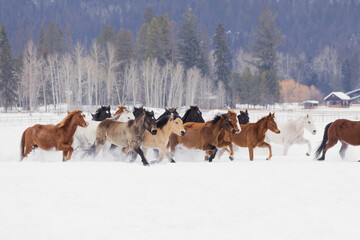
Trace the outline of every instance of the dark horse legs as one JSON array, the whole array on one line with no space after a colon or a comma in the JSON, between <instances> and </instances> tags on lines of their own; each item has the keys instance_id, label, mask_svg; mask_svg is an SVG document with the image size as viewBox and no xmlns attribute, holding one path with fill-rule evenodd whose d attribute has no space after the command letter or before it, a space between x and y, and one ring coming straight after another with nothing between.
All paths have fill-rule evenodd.
<instances>
[{"instance_id":1,"label":"dark horse legs","mask_svg":"<svg viewBox=\"0 0 360 240\"><path fill-rule=\"evenodd\" d=\"M213 150L213 151L212 155L208 158L209 163L210 161L211 163L214 158L218 150L219 149L215 146L211 146L211 150Z\"/></svg>"},{"instance_id":2,"label":"dark horse legs","mask_svg":"<svg viewBox=\"0 0 360 240\"><path fill-rule=\"evenodd\" d=\"M144 156L143 152L140 147L137 148L133 150L140 155L142 162L144 166L149 166L149 164Z\"/></svg>"}]
</instances>

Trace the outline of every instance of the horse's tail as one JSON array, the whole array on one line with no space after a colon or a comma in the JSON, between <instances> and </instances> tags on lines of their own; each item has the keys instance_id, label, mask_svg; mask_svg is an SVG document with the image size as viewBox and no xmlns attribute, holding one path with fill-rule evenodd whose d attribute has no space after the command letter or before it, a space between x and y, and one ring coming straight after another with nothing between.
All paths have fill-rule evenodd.
<instances>
[{"instance_id":1,"label":"horse's tail","mask_svg":"<svg viewBox=\"0 0 360 240\"><path fill-rule=\"evenodd\" d=\"M315 155L317 159L318 157L325 148L326 145L328 140L328 130L330 126L333 122L329 122L331 123L327 124L324 130L323 140L322 141L318 148L316 150Z\"/></svg>"},{"instance_id":2,"label":"horse's tail","mask_svg":"<svg viewBox=\"0 0 360 240\"><path fill-rule=\"evenodd\" d=\"M25 146L25 135L28 129L26 129L23 133L21 138L20 149L20 161L22 161L25 156L24 154Z\"/></svg>"}]
</instances>

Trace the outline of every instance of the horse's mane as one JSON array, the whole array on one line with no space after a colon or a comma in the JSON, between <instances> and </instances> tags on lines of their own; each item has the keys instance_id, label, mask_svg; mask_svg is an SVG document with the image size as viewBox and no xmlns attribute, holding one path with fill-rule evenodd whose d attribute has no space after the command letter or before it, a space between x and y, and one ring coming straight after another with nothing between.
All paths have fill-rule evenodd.
<instances>
[{"instance_id":1,"label":"horse's mane","mask_svg":"<svg viewBox=\"0 0 360 240\"><path fill-rule=\"evenodd\" d=\"M222 117L226 118L224 119L228 118L228 115L226 114L222 114L220 115L216 115L212 121L212 124L216 124L221 118Z\"/></svg>"},{"instance_id":2,"label":"horse's mane","mask_svg":"<svg viewBox=\"0 0 360 240\"><path fill-rule=\"evenodd\" d=\"M161 129L162 128L166 125L169 120L171 116L169 115L165 115L163 116L159 119L156 121L156 127Z\"/></svg>"},{"instance_id":3,"label":"horse's mane","mask_svg":"<svg viewBox=\"0 0 360 240\"><path fill-rule=\"evenodd\" d=\"M74 110L76 111L69 112L67 116L58 124L56 125L58 129L59 128L66 126L71 120L74 115L82 113L82 111L80 110Z\"/></svg>"}]
</instances>

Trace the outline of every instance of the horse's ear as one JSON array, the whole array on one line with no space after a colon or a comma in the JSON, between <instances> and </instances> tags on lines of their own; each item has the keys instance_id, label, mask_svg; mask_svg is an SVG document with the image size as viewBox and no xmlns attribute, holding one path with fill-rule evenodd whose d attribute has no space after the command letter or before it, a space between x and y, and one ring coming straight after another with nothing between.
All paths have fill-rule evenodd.
<instances>
[{"instance_id":1,"label":"horse's ear","mask_svg":"<svg viewBox=\"0 0 360 240\"><path fill-rule=\"evenodd\" d=\"M307 118L309 118L309 114L307 114Z\"/></svg>"},{"instance_id":2,"label":"horse's ear","mask_svg":"<svg viewBox=\"0 0 360 240\"><path fill-rule=\"evenodd\" d=\"M275 112L273 112L272 116L275 117Z\"/></svg>"},{"instance_id":3,"label":"horse's ear","mask_svg":"<svg viewBox=\"0 0 360 240\"><path fill-rule=\"evenodd\" d=\"M246 108L245 113L248 114L248 110Z\"/></svg>"},{"instance_id":4,"label":"horse's ear","mask_svg":"<svg viewBox=\"0 0 360 240\"><path fill-rule=\"evenodd\" d=\"M271 112L270 112L268 116L270 117L272 115Z\"/></svg>"},{"instance_id":5,"label":"horse's ear","mask_svg":"<svg viewBox=\"0 0 360 240\"><path fill-rule=\"evenodd\" d=\"M91 113L91 116L94 117L94 114Z\"/></svg>"}]
</instances>

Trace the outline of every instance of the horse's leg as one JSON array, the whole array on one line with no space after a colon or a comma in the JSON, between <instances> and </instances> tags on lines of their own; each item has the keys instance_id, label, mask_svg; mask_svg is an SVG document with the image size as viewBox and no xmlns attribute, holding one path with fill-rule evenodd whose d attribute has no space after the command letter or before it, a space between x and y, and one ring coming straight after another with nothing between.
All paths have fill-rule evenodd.
<instances>
[{"instance_id":1,"label":"horse's leg","mask_svg":"<svg viewBox=\"0 0 360 240\"><path fill-rule=\"evenodd\" d=\"M331 139L329 138L328 142L325 147L323 151L323 152L322 156L317 160L325 160L325 155L328 149L329 149L337 144L338 140L336 139Z\"/></svg>"},{"instance_id":2,"label":"horse's leg","mask_svg":"<svg viewBox=\"0 0 360 240\"><path fill-rule=\"evenodd\" d=\"M218 150L219 149L215 146L212 146L213 152L212 154L208 159L209 162L213 162L212 161L216 155L216 154Z\"/></svg>"},{"instance_id":3,"label":"horse's leg","mask_svg":"<svg viewBox=\"0 0 360 240\"><path fill-rule=\"evenodd\" d=\"M233 144L231 143L229 144L230 154L229 158L232 162L234 159L234 153ZM226 149L227 151L227 148Z\"/></svg>"},{"instance_id":4,"label":"horse's leg","mask_svg":"<svg viewBox=\"0 0 360 240\"><path fill-rule=\"evenodd\" d=\"M140 147L138 147L133 150L140 155L142 162L144 166L149 166L149 164L146 159L143 153L143 152Z\"/></svg>"},{"instance_id":5,"label":"horse's leg","mask_svg":"<svg viewBox=\"0 0 360 240\"><path fill-rule=\"evenodd\" d=\"M253 161L254 153L254 148L252 146L248 146L249 153L249 157L250 161Z\"/></svg>"},{"instance_id":6,"label":"horse's leg","mask_svg":"<svg viewBox=\"0 0 360 240\"><path fill-rule=\"evenodd\" d=\"M65 151L67 152L65 156L66 156L65 159L65 161L71 160L70 159L73 153L73 151ZM63 153L64 155L65 150Z\"/></svg>"},{"instance_id":7,"label":"horse's leg","mask_svg":"<svg viewBox=\"0 0 360 240\"><path fill-rule=\"evenodd\" d=\"M340 150L339 151L341 158L343 159L345 158L345 154L347 149L349 145L343 141L341 141L341 143L342 145Z\"/></svg>"},{"instance_id":8,"label":"horse's leg","mask_svg":"<svg viewBox=\"0 0 360 240\"><path fill-rule=\"evenodd\" d=\"M267 159L266 157L266 160L270 160L272 156L272 152L271 145L265 142L264 142L259 145L257 146L263 148L267 147L269 150L269 155Z\"/></svg>"},{"instance_id":9,"label":"horse's leg","mask_svg":"<svg viewBox=\"0 0 360 240\"><path fill-rule=\"evenodd\" d=\"M66 160L65 159L68 153L68 151L63 151L63 156L62 161L65 162Z\"/></svg>"},{"instance_id":10,"label":"horse's leg","mask_svg":"<svg viewBox=\"0 0 360 240\"><path fill-rule=\"evenodd\" d=\"M172 157L170 152L169 151L164 145L160 145L159 148L159 149L161 152L162 157L163 159L164 155L169 159L171 163L175 163L175 161Z\"/></svg>"},{"instance_id":11,"label":"horse's leg","mask_svg":"<svg viewBox=\"0 0 360 240\"><path fill-rule=\"evenodd\" d=\"M288 152L288 150L290 146L289 144L285 142L284 144L283 155L286 156Z\"/></svg>"}]
</instances>

